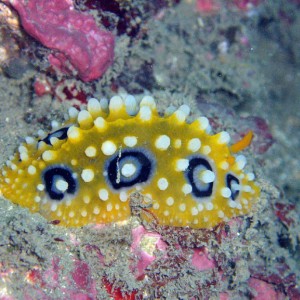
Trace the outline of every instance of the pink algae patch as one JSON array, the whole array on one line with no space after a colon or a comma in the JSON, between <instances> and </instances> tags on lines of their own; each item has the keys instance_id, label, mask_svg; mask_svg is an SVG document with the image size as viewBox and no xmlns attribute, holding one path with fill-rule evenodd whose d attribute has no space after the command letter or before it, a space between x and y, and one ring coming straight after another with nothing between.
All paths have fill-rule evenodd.
<instances>
[{"instance_id":1,"label":"pink algae patch","mask_svg":"<svg viewBox=\"0 0 300 300\"><path fill-rule=\"evenodd\" d=\"M145 275L145 271L148 266L154 261L156 257L153 253L156 249L161 251L165 251L168 245L163 241L161 236L156 233L146 231L142 225L132 230L133 244L132 242L131 249L132 253L137 256L138 260L132 266L132 270L134 271L136 278L141 278Z\"/></svg>"},{"instance_id":2,"label":"pink algae patch","mask_svg":"<svg viewBox=\"0 0 300 300\"><path fill-rule=\"evenodd\" d=\"M252 293L254 294L254 297L251 299L258 300L281 300L285 299L285 296L283 294L279 293L276 292L272 285L261 280L253 278L250 278L248 284L249 282L249 287L250 287L256 292Z\"/></svg>"},{"instance_id":3,"label":"pink algae patch","mask_svg":"<svg viewBox=\"0 0 300 300\"><path fill-rule=\"evenodd\" d=\"M54 0L50 1L46 0L10 0L11 4L19 13L23 27L29 34L40 42L45 46L56 51L48 56L51 65L55 67L64 73L70 73L76 71L79 77L84 81L91 81L101 77L113 61L114 55L114 36L109 32L100 29L92 16L85 13L79 12L74 9L72 1L68 0Z\"/></svg>"},{"instance_id":4,"label":"pink algae patch","mask_svg":"<svg viewBox=\"0 0 300 300\"><path fill-rule=\"evenodd\" d=\"M216 266L215 262L208 257L208 252L206 248L204 246L203 248L197 249L195 249L192 258L192 264L197 270L202 271L203 271L215 268Z\"/></svg>"}]
</instances>

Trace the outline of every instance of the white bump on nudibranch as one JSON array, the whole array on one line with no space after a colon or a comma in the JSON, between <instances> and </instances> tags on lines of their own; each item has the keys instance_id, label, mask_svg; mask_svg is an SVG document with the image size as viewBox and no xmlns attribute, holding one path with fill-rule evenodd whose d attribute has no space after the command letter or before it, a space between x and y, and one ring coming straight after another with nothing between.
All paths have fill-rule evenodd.
<instances>
[{"instance_id":1,"label":"white bump on nudibranch","mask_svg":"<svg viewBox=\"0 0 300 300\"><path fill-rule=\"evenodd\" d=\"M81 177L83 180L83 181L87 182L91 182L94 178L94 171L91 169L83 169L82 174L81 172Z\"/></svg>"},{"instance_id":2,"label":"white bump on nudibranch","mask_svg":"<svg viewBox=\"0 0 300 300\"><path fill-rule=\"evenodd\" d=\"M41 197L37 196L35 196L34 201L38 203L41 201Z\"/></svg>"},{"instance_id":3,"label":"white bump on nudibranch","mask_svg":"<svg viewBox=\"0 0 300 300\"><path fill-rule=\"evenodd\" d=\"M205 170L201 172L200 176L200 180L204 183L210 183L214 182L215 178L215 173L213 171L209 170Z\"/></svg>"},{"instance_id":4,"label":"white bump on nudibranch","mask_svg":"<svg viewBox=\"0 0 300 300\"><path fill-rule=\"evenodd\" d=\"M174 147L178 149L179 148L181 147L182 143L181 139L176 139L174 145Z\"/></svg>"},{"instance_id":5,"label":"white bump on nudibranch","mask_svg":"<svg viewBox=\"0 0 300 300\"><path fill-rule=\"evenodd\" d=\"M87 215L87 211L86 210L82 210L81 212L81 216L84 217L88 216Z\"/></svg>"},{"instance_id":6,"label":"white bump on nudibranch","mask_svg":"<svg viewBox=\"0 0 300 300\"><path fill-rule=\"evenodd\" d=\"M42 159L47 162L55 159L56 158L56 154L55 151L48 150L46 151L42 154Z\"/></svg>"},{"instance_id":7,"label":"white bump on nudibranch","mask_svg":"<svg viewBox=\"0 0 300 300\"><path fill-rule=\"evenodd\" d=\"M242 170L245 166L247 162L246 159L247 158L243 155L238 155L235 159L235 164L238 170Z\"/></svg>"},{"instance_id":8,"label":"white bump on nudibranch","mask_svg":"<svg viewBox=\"0 0 300 300\"><path fill-rule=\"evenodd\" d=\"M109 104L108 103L108 99L104 98L103 98L101 99L100 100L100 104L101 108L104 112L108 113L108 108Z\"/></svg>"},{"instance_id":9,"label":"white bump on nudibranch","mask_svg":"<svg viewBox=\"0 0 300 300\"><path fill-rule=\"evenodd\" d=\"M126 192L125 191L121 191L123 192L120 192L119 198L121 202L126 202L128 200L128 196Z\"/></svg>"},{"instance_id":10,"label":"white bump on nudibranch","mask_svg":"<svg viewBox=\"0 0 300 300\"><path fill-rule=\"evenodd\" d=\"M179 110L181 110L186 116L187 117L190 113L191 110L189 106L184 104L185 105L181 105L179 108Z\"/></svg>"},{"instance_id":11,"label":"white bump on nudibranch","mask_svg":"<svg viewBox=\"0 0 300 300\"><path fill-rule=\"evenodd\" d=\"M236 208L237 204L235 201L231 200L229 200L228 203L229 207L232 208Z\"/></svg>"},{"instance_id":12,"label":"white bump on nudibranch","mask_svg":"<svg viewBox=\"0 0 300 300\"><path fill-rule=\"evenodd\" d=\"M51 126L52 130L54 130L58 129L60 125L56 120L52 120L51 122Z\"/></svg>"},{"instance_id":13,"label":"white bump on nudibranch","mask_svg":"<svg viewBox=\"0 0 300 300\"><path fill-rule=\"evenodd\" d=\"M214 207L212 202L207 202L205 205L206 210L211 211L213 208Z\"/></svg>"},{"instance_id":14,"label":"white bump on nudibranch","mask_svg":"<svg viewBox=\"0 0 300 300\"><path fill-rule=\"evenodd\" d=\"M109 108L110 112L115 111L119 111L124 107L124 103L122 98L118 95L114 96L110 99L109 105Z\"/></svg>"},{"instance_id":15,"label":"white bump on nudibranch","mask_svg":"<svg viewBox=\"0 0 300 300\"><path fill-rule=\"evenodd\" d=\"M165 178L160 178L157 183L158 188L161 190L165 190L167 189L169 184L167 179Z\"/></svg>"},{"instance_id":16,"label":"white bump on nudibranch","mask_svg":"<svg viewBox=\"0 0 300 300\"><path fill-rule=\"evenodd\" d=\"M68 139L72 140L70 141L75 141L79 139L80 137L80 131L78 127L72 126L70 127L69 128L67 132Z\"/></svg>"},{"instance_id":17,"label":"white bump on nudibranch","mask_svg":"<svg viewBox=\"0 0 300 300\"><path fill-rule=\"evenodd\" d=\"M104 154L108 156L114 154L117 148L115 144L116 143L112 143L114 142L107 140L109 141L106 141L102 144L101 149L103 153Z\"/></svg>"},{"instance_id":18,"label":"white bump on nudibranch","mask_svg":"<svg viewBox=\"0 0 300 300\"><path fill-rule=\"evenodd\" d=\"M106 128L107 124L107 123L103 117L97 117L94 122L95 127L99 130L102 131Z\"/></svg>"},{"instance_id":19,"label":"white bump on nudibranch","mask_svg":"<svg viewBox=\"0 0 300 300\"><path fill-rule=\"evenodd\" d=\"M140 109L138 116L139 116L140 120L144 121L148 121L151 120L152 116L152 112L151 109L147 106L142 106Z\"/></svg>"},{"instance_id":20,"label":"white bump on nudibranch","mask_svg":"<svg viewBox=\"0 0 300 300\"><path fill-rule=\"evenodd\" d=\"M199 124L199 129L202 130L207 130L210 126L208 118L204 117L199 117L197 120Z\"/></svg>"},{"instance_id":21,"label":"white bump on nudibranch","mask_svg":"<svg viewBox=\"0 0 300 300\"><path fill-rule=\"evenodd\" d=\"M51 208L51 211L55 212L57 209L57 203L52 203L51 206L50 210Z\"/></svg>"},{"instance_id":22,"label":"white bump on nudibranch","mask_svg":"<svg viewBox=\"0 0 300 300\"><path fill-rule=\"evenodd\" d=\"M111 203L108 203L106 207L106 209L108 212L112 211L112 209L113 207Z\"/></svg>"},{"instance_id":23,"label":"white bump on nudibranch","mask_svg":"<svg viewBox=\"0 0 300 300\"><path fill-rule=\"evenodd\" d=\"M203 204L199 203L197 206L199 212L203 211L204 207Z\"/></svg>"},{"instance_id":24,"label":"white bump on nudibranch","mask_svg":"<svg viewBox=\"0 0 300 300\"><path fill-rule=\"evenodd\" d=\"M46 134L44 130L39 129L37 133L40 139L41 138L42 139L46 137Z\"/></svg>"},{"instance_id":25,"label":"white bump on nudibranch","mask_svg":"<svg viewBox=\"0 0 300 300\"><path fill-rule=\"evenodd\" d=\"M104 201L108 200L109 196L107 189L103 189L105 188L101 189L98 191L99 198Z\"/></svg>"},{"instance_id":26,"label":"white bump on nudibranch","mask_svg":"<svg viewBox=\"0 0 300 300\"><path fill-rule=\"evenodd\" d=\"M79 112L78 111L76 108L72 107L70 107L68 111L68 113L71 119L72 118L76 118L77 117Z\"/></svg>"},{"instance_id":27,"label":"white bump on nudibranch","mask_svg":"<svg viewBox=\"0 0 300 300\"><path fill-rule=\"evenodd\" d=\"M36 174L36 167L35 167L32 165L31 164L28 168L28 174L32 175Z\"/></svg>"},{"instance_id":28,"label":"white bump on nudibranch","mask_svg":"<svg viewBox=\"0 0 300 300\"><path fill-rule=\"evenodd\" d=\"M222 189L221 187L221 195L225 198L230 198L232 193L231 194L231 190L227 187L223 187Z\"/></svg>"},{"instance_id":29,"label":"white bump on nudibranch","mask_svg":"<svg viewBox=\"0 0 300 300\"><path fill-rule=\"evenodd\" d=\"M251 186L247 185L246 185L242 187L242 190L248 193L250 193L252 190Z\"/></svg>"},{"instance_id":30,"label":"white bump on nudibranch","mask_svg":"<svg viewBox=\"0 0 300 300\"><path fill-rule=\"evenodd\" d=\"M186 210L186 204L182 203L179 205L179 210L183 212Z\"/></svg>"},{"instance_id":31,"label":"white bump on nudibranch","mask_svg":"<svg viewBox=\"0 0 300 300\"><path fill-rule=\"evenodd\" d=\"M193 152L197 152L200 148L201 146L201 142L199 138L194 138L190 140L189 139L188 145L188 149Z\"/></svg>"},{"instance_id":32,"label":"white bump on nudibranch","mask_svg":"<svg viewBox=\"0 0 300 300\"><path fill-rule=\"evenodd\" d=\"M50 142L52 146L58 145L59 141L60 141L57 137L53 136L54 137L50 137Z\"/></svg>"},{"instance_id":33,"label":"white bump on nudibranch","mask_svg":"<svg viewBox=\"0 0 300 300\"><path fill-rule=\"evenodd\" d=\"M140 106L141 108L145 106L150 108L151 110L155 110L156 108L156 104L152 96L148 95L147 95L143 97L140 103Z\"/></svg>"},{"instance_id":34,"label":"white bump on nudibranch","mask_svg":"<svg viewBox=\"0 0 300 300\"><path fill-rule=\"evenodd\" d=\"M85 149L85 153L87 157L95 157L97 152L96 148L94 146L90 146Z\"/></svg>"},{"instance_id":35,"label":"white bump on nudibranch","mask_svg":"<svg viewBox=\"0 0 300 300\"><path fill-rule=\"evenodd\" d=\"M186 195L192 192L192 186L189 184L184 184L182 188L182 192Z\"/></svg>"},{"instance_id":36,"label":"white bump on nudibranch","mask_svg":"<svg viewBox=\"0 0 300 300\"><path fill-rule=\"evenodd\" d=\"M56 181L55 185L58 190L62 192L65 192L68 188L68 182L62 179L60 179Z\"/></svg>"},{"instance_id":37,"label":"white bump on nudibranch","mask_svg":"<svg viewBox=\"0 0 300 300\"><path fill-rule=\"evenodd\" d=\"M80 126L80 127L87 128L85 127L90 127L93 123L93 119L90 113L86 110L81 110L78 115L77 120Z\"/></svg>"},{"instance_id":38,"label":"white bump on nudibranch","mask_svg":"<svg viewBox=\"0 0 300 300\"><path fill-rule=\"evenodd\" d=\"M125 102L126 111L128 114L128 115L132 116L136 115L138 111L138 107L137 102L134 96L132 95L127 95L125 98L124 102Z\"/></svg>"},{"instance_id":39,"label":"white bump on nudibranch","mask_svg":"<svg viewBox=\"0 0 300 300\"><path fill-rule=\"evenodd\" d=\"M156 139L155 143L155 147L160 150L167 150L170 145L170 141L171 141L169 137L170 136L165 135L161 135Z\"/></svg>"},{"instance_id":40,"label":"white bump on nudibranch","mask_svg":"<svg viewBox=\"0 0 300 300\"><path fill-rule=\"evenodd\" d=\"M28 161L29 157L28 153L26 152L22 152L20 155L21 160L24 161Z\"/></svg>"},{"instance_id":41,"label":"white bump on nudibranch","mask_svg":"<svg viewBox=\"0 0 300 300\"><path fill-rule=\"evenodd\" d=\"M78 161L75 159L71 159L71 163L74 167L75 166L78 164Z\"/></svg>"},{"instance_id":42,"label":"white bump on nudibranch","mask_svg":"<svg viewBox=\"0 0 300 300\"><path fill-rule=\"evenodd\" d=\"M169 214L170 214L168 210L166 210L163 212L164 216L169 216Z\"/></svg>"},{"instance_id":43,"label":"white bump on nudibranch","mask_svg":"<svg viewBox=\"0 0 300 300\"><path fill-rule=\"evenodd\" d=\"M45 185L43 184L38 184L37 186L37 190L42 191L44 191L45 187Z\"/></svg>"},{"instance_id":44,"label":"white bump on nudibranch","mask_svg":"<svg viewBox=\"0 0 300 300\"><path fill-rule=\"evenodd\" d=\"M255 177L254 173L248 173L247 172L246 177L248 181L252 181L256 178Z\"/></svg>"},{"instance_id":45,"label":"white bump on nudibranch","mask_svg":"<svg viewBox=\"0 0 300 300\"><path fill-rule=\"evenodd\" d=\"M130 163L127 163L123 165L121 170L121 174L126 177L131 177L134 173L135 175L136 170L136 166L134 164Z\"/></svg>"},{"instance_id":46,"label":"white bump on nudibranch","mask_svg":"<svg viewBox=\"0 0 300 300\"><path fill-rule=\"evenodd\" d=\"M75 216L75 213L72 211L69 212L69 217L72 218Z\"/></svg>"},{"instance_id":47,"label":"white bump on nudibranch","mask_svg":"<svg viewBox=\"0 0 300 300\"><path fill-rule=\"evenodd\" d=\"M202 147L202 153L206 155L208 155L211 151L211 147L207 145L206 145Z\"/></svg>"},{"instance_id":48,"label":"white bump on nudibranch","mask_svg":"<svg viewBox=\"0 0 300 300\"><path fill-rule=\"evenodd\" d=\"M26 138L25 136L25 142L28 144L34 144L35 143L35 139L32 137L27 136Z\"/></svg>"},{"instance_id":49,"label":"white bump on nudibranch","mask_svg":"<svg viewBox=\"0 0 300 300\"><path fill-rule=\"evenodd\" d=\"M228 132L224 131L223 131L219 133L218 134L218 143L221 144L228 144L230 141L230 136Z\"/></svg>"},{"instance_id":50,"label":"white bump on nudibranch","mask_svg":"<svg viewBox=\"0 0 300 300\"><path fill-rule=\"evenodd\" d=\"M101 212L100 211L99 207L95 206L93 210L93 212L96 216L97 215Z\"/></svg>"},{"instance_id":51,"label":"white bump on nudibranch","mask_svg":"<svg viewBox=\"0 0 300 300\"><path fill-rule=\"evenodd\" d=\"M159 208L160 207L158 202L155 202L153 205L153 209L158 210Z\"/></svg>"},{"instance_id":52,"label":"white bump on nudibranch","mask_svg":"<svg viewBox=\"0 0 300 300\"><path fill-rule=\"evenodd\" d=\"M24 146L22 145L18 147L18 150L20 154L25 152L26 154L28 151L28 149Z\"/></svg>"},{"instance_id":53,"label":"white bump on nudibranch","mask_svg":"<svg viewBox=\"0 0 300 300\"><path fill-rule=\"evenodd\" d=\"M176 171L186 171L187 167L188 169L189 164L189 160L187 159L178 159L176 162Z\"/></svg>"},{"instance_id":54,"label":"white bump on nudibranch","mask_svg":"<svg viewBox=\"0 0 300 300\"><path fill-rule=\"evenodd\" d=\"M236 208L240 210L242 210L242 205L239 203L237 203Z\"/></svg>"},{"instance_id":55,"label":"white bump on nudibranch","mask_svg":"<svg viewBox=\"0 0 300 300\"><path fill-rule=\"evenodd\" d=\"M172 206L174 203L174 198L172 197L168 197L166 200L166 202L168 206Z\"/></svg>"},{"instance_id":56,"label":"white bump on nudibranch","mask_svg":"<svg viewBox=\"0 0 300 300\"><path fill-rule=\"evenodd\" d=\"M184 123L186 119L187 116L186 116L185 112L179 109L175 111L173 115L173 117L174 115L179 123Z\"/></svg>"},{"instance_id":57,"label":"white bump on nudibranch","mask_svg":"<svg viewBox=\"0 0 300 300\"><path fill-rule=\"evenodd\" d=\"M229 163L226 161L222 161L220 164L220 168L224 170L228 170L229 166Z\"/></svg>"},{"instance_id":58,"label":"white bump on nudibranch","mask_svg":"<svg viewBox=\"0 0 300 300\"><path fill-rule=\"evenodd\" d=\"M193 216L199 215L197 214L199 213L197 208L196 207L192 207L191 212Z\"/></svg>"},{"instance_id":59,"label":"white bump on nudibranch","mask_svg":"<svg viewBox=\"0 0 300 300\"><path fill-rule=\"evenodd\" d=\"M219 210L221 211L218 211L218 217L220 218L224 218L225 215L223 211Z\"/></svg>"},{"instance_id":60,"label":"white bump on nudibranch","mask_svg":"<svg viewBox=\"0 0 300 300\"><path fill-rule=\"evenodd\" d=\"M124 137L123 141L126 146L130 147L134 147L137 143L137 137L133 136L127 136L125 137Z\"/></svg>"},{"instance_id":61,"label":"white bump on nudibranch","mask_svg":"<svg viewBox=\"0 0 300 300\"><path fill-rule=\"evenodd\" d=\"M91 200L91 199L88 195L84 195L86 196L83 196L83 201L85 204L89 204Z\"/></svg>"},{"instance_id":62,"label":"white bump on nudibranch","mask_svg":"<svg viewBox=\"0 0 300 300\"><path fill-rule=\"evenodd\" d=\"M99 101L95 98L90 98L88 101L87 108L89 112L94 118L100 114L101 112L101 106Z\"/></svg>"}]
</instances>

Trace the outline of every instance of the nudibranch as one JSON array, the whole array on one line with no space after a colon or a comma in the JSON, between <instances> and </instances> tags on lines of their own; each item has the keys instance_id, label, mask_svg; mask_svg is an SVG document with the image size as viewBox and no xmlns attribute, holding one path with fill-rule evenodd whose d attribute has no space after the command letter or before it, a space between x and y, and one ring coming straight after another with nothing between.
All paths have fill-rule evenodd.
<instances>
[{"instance_id":1,"label":"nudibranch","mask_svg":"<svg viewBox=\"0 0 300 300\"><path fill-rule=\"evenodd\" d=\"M191 109L186 104L175 110L166 110L163 114L158 113L154 99L150 96L145 96L139 103L132 95L122 96L116 95L108 101L104 99L100 101L93 98L88 101L87 109L79 111L73 107L69 109L67 121L61 125L57 121L52 121L52 133L39 132L38 138L27 137L3 168L0 178L0 193L11 201L43 215L47 220L60 220L60 225L71 226L81 226L92 223L107 223L128 219L131 214L129 199L132 193L138 191L150 200L149 210L161 225L197 228L211 228L236 216L248 214L259 196L260 190L254 181L254 173L244 171L246 160L243 155L235 155L229 146L230 135L225 131L210 135L210 127L208 119L203 116L191 122L186 121Z\"/></svg>"}]
</instances>

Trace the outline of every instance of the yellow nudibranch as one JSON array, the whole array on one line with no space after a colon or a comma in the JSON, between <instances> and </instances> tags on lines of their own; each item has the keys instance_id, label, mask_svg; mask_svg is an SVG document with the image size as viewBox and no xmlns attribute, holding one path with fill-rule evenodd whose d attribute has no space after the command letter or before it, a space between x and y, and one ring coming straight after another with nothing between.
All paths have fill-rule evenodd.
<instances>
[{"instance_id":1,"label":"yellow nudibranch","mask_svg":"<svg viewBox=\"0 0 300 300\"><path fill-rule=\"evenodd\" d=\"M243 155L233 155L229 145L230 135L224 131L213 135L209 134L210 126L207 117L200 117L191 123L186 121L190 111L188 105L183 105L176 111L166 111L163 115L158 113L155 102L151 96L145 96L139 103L132 95L114 96L110 101L90 99L86 110L69 109L69 119L61 126L56 121L52 122L53 131L47 135L40 131L38 138L26 137L25 142L20 145L16 154L7 161L0 177L0 193L12 202L28 208L33 212L38 212L49 220L60 220L60 225L71 226L81 226L92 223L106 223L124 220L130 218L131 212L129 200L131 193L138 191L149 199L152 206L148 209L160 225L199 228L210 228L233 217L248 214L259 195L261 189L253 182L255 174L243 172L246 160Z\"/></svg>"}]
</instances>

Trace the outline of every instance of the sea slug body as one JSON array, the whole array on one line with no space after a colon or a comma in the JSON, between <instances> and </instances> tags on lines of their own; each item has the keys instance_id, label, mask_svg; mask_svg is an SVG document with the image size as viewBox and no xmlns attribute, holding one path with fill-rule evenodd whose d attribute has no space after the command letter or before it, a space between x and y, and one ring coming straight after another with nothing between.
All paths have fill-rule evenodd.
<instances>
[{"instance_id":1,"label":"sea slug body","mask_svg":"<svg viewBox=\"0 0 300 300\"><path fill-rule=\"evenodd\" d=\"M191 123L186 122L189 112L189 106L183 105L174 112L158 113L154 99L150 96L145 96L139 103L132 95L122 96L114 96L109 103L105 100L90 99L86 110L77 111L74 107L69 109L69 118L61 127L56 121L52 122L53 131L47 135L41 132L39 138L26 137L25 142L20 145L17 152L5 163L0 178L0 191L3 196L15 203L28 208L33 212L38 212L50 220L60 220L60 225L71 226L81 226L92 223L107 223L128 219L131 214L129 198L132 193L138 191L152 200L149 209L161 225L198 228L210 228L237 216L248 214L259 196L260 189L254 182L254 173L245 173L246 158L242 155L234 155L229 145L230 135L224 131L213 135L209 134L210 126L207 117L200 117ZM244 146L237 145L234 152Z\"/></svg>"}]
</instances>

